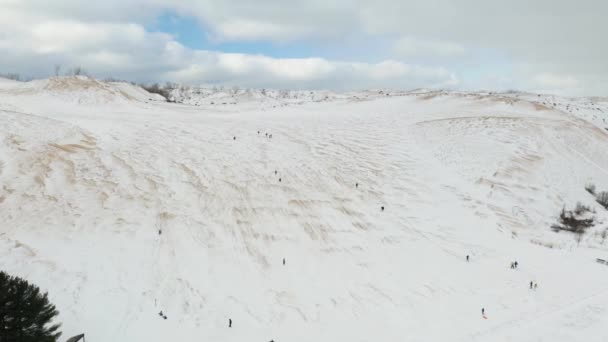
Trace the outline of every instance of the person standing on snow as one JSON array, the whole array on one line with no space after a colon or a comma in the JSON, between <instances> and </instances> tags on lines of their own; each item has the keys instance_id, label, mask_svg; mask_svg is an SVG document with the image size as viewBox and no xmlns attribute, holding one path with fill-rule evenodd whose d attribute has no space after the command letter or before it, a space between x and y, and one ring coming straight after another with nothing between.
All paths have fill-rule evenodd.
<instances>
[{"instance_id":1,"label":"person standing on snow","mask_svg":"<svg viewBox=\"0 0 608 342\"><path fill-rule=\"evenodd\" d=\"M233 327L232 326L232 321L229 317L229 328Z\"/></svg>"},{"instance_id":2,"label":"person standing on snow","mask_svg":"<svg viewBox=\"0 0 608 342\"><path fill-rule=\"evenodd\" d=\"M533 283L534 282L530 281L530 289L533 289Z\"/></svg>"},{"instance_id":3,"label":"person standing on snow","mask_svg":"<svg viewBox=\"0 0 608 342\"><path fill-rule=\"evenodd\" d=\"M469 255L466 256L466 261L469 262Z\"/></svg>"}]
</instances>

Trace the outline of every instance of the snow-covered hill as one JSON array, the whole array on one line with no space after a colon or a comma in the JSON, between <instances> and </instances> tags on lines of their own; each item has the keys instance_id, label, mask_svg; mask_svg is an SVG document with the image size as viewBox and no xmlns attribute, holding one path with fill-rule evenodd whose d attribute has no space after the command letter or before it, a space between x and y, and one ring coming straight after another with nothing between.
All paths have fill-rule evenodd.
<instances>
[{"instance_id":1,"label":"snow-covered hill","mask_svg":"<svg viewBox=\"0 0 608 342\"><path fill-rule=\"evenodd\" d=\"M406 94L406 92L392 92L384 90L354 92L348 93L337 93L325 90L285 90L263 89L242 89L238 87L229 88L213 86L214 87L206 86L197 87L174 85L170 88L170 100L176 102L196 106L214 106L220 110L226 106L230 106L239 105L240 109L257 109L272 108L306 104L312 102L328 102L350 100L366 100L393 95L393 96Z\"/></svg>"},{"instance_id":2,"label":"snow-covered hill","mask_svg":"<svg viewBox=\"0 0 608 342\"><path fill-rule=\"evenodd\" d=\"M600 125L607 119L606 100L555 98L555 105L544 95L422 91L386 93L375 91L346 94L302 93L290 102L277 92L241 91L231 95L212 92L180 98L181 104L163 103L135 86L76 78L0 84L0 268L42 286L59 308L65 338L84 331L88 341L604 341L608 340L608 267L595 262L596 258L608 259L608 244L601 235L608 226L608 214L583 187L593 182L599 190L608 190L608 132ZM572 207L578 202L591 206L598 223L578 241L569 233L550 230L563 206ZM230 95L233 105L215 104ZM529 290L529 281L538 282L538 290ZM517 271L508 266L517 259Z\"/></svg>"}]
</instances>

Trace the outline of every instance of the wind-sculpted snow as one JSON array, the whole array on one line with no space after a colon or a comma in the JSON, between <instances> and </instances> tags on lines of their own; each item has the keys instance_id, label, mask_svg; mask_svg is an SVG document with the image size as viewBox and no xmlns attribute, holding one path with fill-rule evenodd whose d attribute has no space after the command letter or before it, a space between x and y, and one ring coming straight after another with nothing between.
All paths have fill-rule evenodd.
<instances>
[{"instance_id":1,"label":"wind-sculpted snow","mask_svg":"<svg viewBox=\"0 0 608 342\"><path fill-rule=\"evenodd\" d=\"M501 95L418 91L388 95L371 92L273 107L251 99L228 106L170 104L139 98L122 102L77 102L11 90L19 85L4 85L0 93L0 268L41 285L58 307L65 337L84 332L91 341L458 341L606 341L608 316L608 267L594 262L608 252L601 238L608 214L583 188L589 181L608 191L608 132L583 117L524 99ZM579 201L592 207L599 222L579 242L567 232L555 233L550 228L563 206L571 207ZM517 259L520 267L511 270L508 265ZM538 283L537 290L529 290L530 280Z\"/></svg>"}]
</instances>

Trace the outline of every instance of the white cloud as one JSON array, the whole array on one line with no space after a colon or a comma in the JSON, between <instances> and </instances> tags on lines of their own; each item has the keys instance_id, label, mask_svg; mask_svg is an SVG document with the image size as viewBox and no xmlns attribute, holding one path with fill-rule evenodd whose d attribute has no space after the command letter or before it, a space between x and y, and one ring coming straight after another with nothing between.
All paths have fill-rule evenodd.
<instances>
[{"instance_id":1,"label":"white cloud","mask_svg":"<svg viewBox=\"0 0 608 342\"><path fill-rule=\"evenodd\" d=\"M0 24L9 34L0 37L0 46L5 47L5 57L0 62L0 70L41 73L47 75L51 72L55 64L61 64L66 68L78 65L100 77L109 76L129 78L144 81L158 81L163 80L192 83L200 83L213 81L256 87L316 88L351 89L373 87L387 87L410 88L422 84L429 87L445 83L454 78L452 74L443 68L416 66L393 60L374 63L335 61L319 58L273 58L268 56L188 49L166 34L148 32L140 24L107 22L85 22L72 19L43 18L22 12L17 18L13 12L13 22L10 27Z\"/></svg>"},{"instance_id":2,"label":"white cloud","mask_svg":"<svg viewBox=\"0 0 608 342\"><path fill-rule=\"evenodd\" d=\"M572 76L568 76L556 75L549 73L543 73L535 76L533 79L540 87L559 88L567 88L578 87L580 82Z\"/></svg>"},{"instance_id":3,"label":"white cloud","mask_svg":"<svg viewBox=\"0 0 608 342\"><path fill-rule=\"evenodd\" d=\"M580 81L574 77L569 75L561 75L549 73L541 73L531 77L527 88L540 93L564 94L565 95L569 94L574 95L585 95Z\"/></svg>"},{"instance_id":4,"label":"white cloud","mask_svg":"<svg viewBox=\"0 0 608 342\"><path fill-rule=\"evenodd\" d=\"M459 56L465 54L466 50L463 46L455 43L435 40L423 40L412 37L405 37L397 40L394 44L394 50L398 55L405 56L437 56L446 57Z\"/></svg>"},{"instance_id":5,"label":"white cloud","mask_svg":"<svg viewBox=\"0 0 608 342\"><path fill-rule=\"evenodd\" d=\"M373 64L332 61L319 58L287 59L280 59L254 55L221 53L205 51L197 51L188 65L164 74L168 79L190 83L213 80L222 80L227 83L255 87L268 87L355 89L374 87L385 87L412 88L422 83L430 87L441 85L451 85L455 77L443 68L426 68L393 61L387 61Z\"/></svg>"},{"instance_id":6,"label":"white cloud","mask_svg":"<svg viewBox=\"0 0 608 342\"><path fill-rule=\"evenodd\" d=\"M263 40L286 41L299 37L306 36L309 31L305 28L293 27L286 27L269 22L259 21L247 19L235 19L219 23L215 28L215 37L219 40Z\"/></svg>"},{"instance_id":7,"label":"white cloud","mask_svg":"<svg viewBox=\"0 0 608 342\"><path fill-rule=\"evenodd\" d=\"M228 65L217 66L214 70L234 70L225 75L242 80L242 75L254 75L256 68L268 71L262 78L291 80L292 84L322 80L327 74L348 78L344 70L368 76L356 78L361 83L375 84L383 80L392 84L410 84L410 80L419 79L420 87L436 81L425 76L429 70L436 74L439 69L458 69L461 80L450 82L475 86L469 79L481 80L477 66L498 64L494 59L499 57L504 67L495 73L500 75L507 69L526 68L525 72L510 76L512 87L523 88L556 82L539 74L566 75L577 82L576 86L564 86L584 93L601 95L608 93L608 45L602 44L608 24L603 15L608 11L608 2L593 0L570 1L562 0L512 1L507 6L492 1L470 0L459 2L448 0L412 1L394 0L311 0L307 1L247 0L108 0L83 4L81 0L0 0L0 69L17 68L40 74L43 66L24 63L97 63L87 68L103 73L111 72L129 77L147 77L153 75L174 75L197 64L193 59L200 54L178 44L170 37L144 31L145 25L167 11L194 18L217 40L281 42L314 41L321 47L329 45L336 49L353 43L353 37L359 37L358 47L363 56L367 45L379 50L370 52L377 63L348 63L316 59L266 59L254 56L218 58ZM407 63L392 64L394 59L424 64L417 67ZM376 41L387 40L385 52L377 48ZM453 72L447 72L443 83L452 77ZM328 87L344 83L335 79ZM399 80L395 75L405 75L406 81ZM217 79L224 79L215 72Z\"/></svg>"}]
</instances>

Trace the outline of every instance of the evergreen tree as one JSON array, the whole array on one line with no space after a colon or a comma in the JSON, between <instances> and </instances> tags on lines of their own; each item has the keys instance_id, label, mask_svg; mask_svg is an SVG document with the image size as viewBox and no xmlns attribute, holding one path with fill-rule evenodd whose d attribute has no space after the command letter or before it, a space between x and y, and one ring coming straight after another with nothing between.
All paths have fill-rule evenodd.
<instances>
[{"instance_id":1,"label":"evergreen tree","mask_svg":"<svg viewBox=\"0 0 608 342\"><path fill-rule=\"evenodd\" d=\"M38 287L18 277L9 276L7 273L0 271L0 341L5 342L56 342L61 334L58 330L61 324L52 324L51 321L59 314L54 305L49 302L47 293L41 293Z\"/></svg>"}]
</instances>

